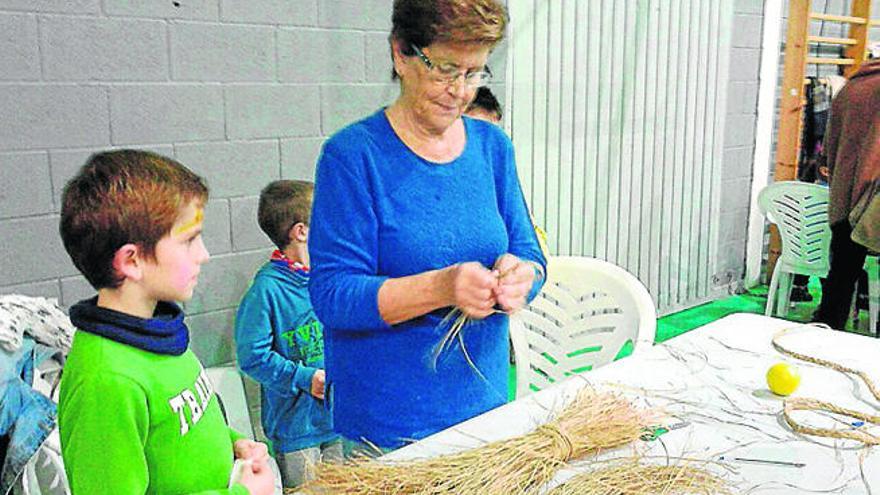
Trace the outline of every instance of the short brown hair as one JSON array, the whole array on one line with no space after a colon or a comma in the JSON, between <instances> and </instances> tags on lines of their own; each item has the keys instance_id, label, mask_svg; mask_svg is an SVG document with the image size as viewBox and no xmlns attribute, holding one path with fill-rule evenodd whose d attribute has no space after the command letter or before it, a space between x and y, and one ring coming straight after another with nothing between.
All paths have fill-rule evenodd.
<instances>
[{"instance_id":1,"label":"short brown hair","mask_svg":"<svg viewBox=\"0 0 880 495\"><path fill-rule=\"evenodd\" d=\"M289 243L289 233L291 228L298 223L309 224L314 187L313 182L297 180L279 180L272 182L261 191L258 209L258 222L261 229L279 249L284 250Z\"/></svg>"},{"instance_id":2,"label":"short brown hair","mask_svg":"<svg viewBox=\"0 0 880 495\"><path fill-rule=\"evenodd\" d=\"M414 55L411 45L425 47L437 42L468 42L489 44L493 47L504 38L508 18L507 9L497 0L393 0L392 29L389 40L399 40L403 54L410 56Z\"/></svg>"},{"instance_id":3,"label":"short brown hair","mask_svg":"<svg viewBox=\"0 0 880 495\"><path fill-rule=\"evenodd\" d=\"M116 251L125 244L137 244L147 258L154 258L156 244L169 233L182 208L194 200L204 204L208 196L208 189L203 179L175 160L151 152L138 150L117 150L93 154L64 188L59 229L65 248L74 264L95 289L118 287L124 279L112 266Z\"/></svg>"}]
</instances>

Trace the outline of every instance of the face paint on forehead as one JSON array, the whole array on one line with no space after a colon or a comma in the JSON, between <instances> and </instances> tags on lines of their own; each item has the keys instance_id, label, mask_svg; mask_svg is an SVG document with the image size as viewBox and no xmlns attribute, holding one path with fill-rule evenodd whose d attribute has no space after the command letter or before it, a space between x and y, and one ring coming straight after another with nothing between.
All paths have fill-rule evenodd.
<instances>
[{"instance_id":1,"label":"face paint on forehead","mask_svg":"<svg viewBox=\"0 0 880 495\"><path fill-rule=\"evenodd\" d=\"M200 209L196 209L194 217L190 220L184 223L173 229L172 234L177 235L185 232L201 224L203 220L203 209L199 208Z\"/></svg>"}]
</instances>

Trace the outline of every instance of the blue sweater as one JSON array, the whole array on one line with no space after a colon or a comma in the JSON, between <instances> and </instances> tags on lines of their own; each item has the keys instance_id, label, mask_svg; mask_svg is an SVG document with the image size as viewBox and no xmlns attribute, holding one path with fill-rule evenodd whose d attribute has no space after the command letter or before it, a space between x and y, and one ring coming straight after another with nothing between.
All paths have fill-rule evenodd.
<instances>
[{"instance_id":1,"label":"blue sweater","mask_svg":"<svg viewBox=\"0 0 880 495\"><path fill-rule=\"evenodd\" d=\"M311 382L316 369L324 367L322 332L322 324L316 319L308 294L309 277L306 273L291 270L284 261L269 261L258 271L252 284L240 303L235 323L235 338L239 367L247 374L262 385L262 426L277 453L285 453L317 445L337 437L332 430L331 418L322 401L311 395Z\"/></svg>"},{"instance_id":2,"label":"blue sweater","mask_svg":"<svg viewBox=\"0 0 880 495\"><path fill-rule=\"evenodd\" d=\"M463 332L466 350L480 371L470 368L458 343L441 355L434 369L432 354L449 327L440 322L451 309L447 307L390 327L379 315L377 293L386 278L407 276L472 260L491 268L500 255L507 253L545 265L516 174L512 144L498 127L478 120L464 119L467 142L462 155L447 164L434 164L415 155L395 134L383 110L338 132L325 143L318 165L309 245L313 272L309 288L316 313L326 326L325 349L329 401L336 431L353 440L366 439L383 448L395 448L411 440L419 439L507 402L508 353L508 316L499 313L468 325ZM537 281L530 297L541 288Z\"/></svg>"}]
</instances>

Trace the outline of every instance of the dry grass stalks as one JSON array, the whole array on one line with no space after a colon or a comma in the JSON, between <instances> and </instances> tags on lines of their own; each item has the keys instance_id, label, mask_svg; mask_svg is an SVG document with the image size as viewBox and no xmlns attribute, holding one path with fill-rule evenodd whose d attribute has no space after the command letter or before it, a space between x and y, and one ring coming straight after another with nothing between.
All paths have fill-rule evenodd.
<instances>
[{"instance_id":1,"label":"dry grass stalks","mask_svg":"<svg viewBox=\"0 0 880 495\"><path fill-rule=\"evenodd\" d=\"M452 321L449 329L444 335L443 339L435 346L432 357L432 366L435 371L437 363L441 354L449 349L452 345L454 340L458 340L462 351L466 360L471 367L479 373L479 371L467 352L463 339L462 330L471 320L466 314L462 312L459 308L455 307L439 322L441 327Z\"/></svg>"},{"instance_id":2,"label":"dry grass stalks","mask_svg":"<svg viewBox=\"0 0 880 495\"><path fill-rule=\"evenodd\" d=\"M549 491L547 495L662 495L731 494L728 482L710 471L686 461L677 465L665 466L641 463L638 457L612 461L587 473L578 474L561 485Z\"/></svg>"},{"instance_id":3,"label":"dry grass stalks","mask_svg":"<svg viewBox=\"0 0 880 495\"><path fill-rule=\"evenodd\" d=\"M508 495L534 492L549 481L570 460L629 443L639 438L644 428L657 422L659 414L637 408L620 394L586 388L554 419L525 435L491 443L468 451L426 459L398 462L360 459L341 464L322 464L317 467L317 479L302 488L304 493L318 494L341 493L356 495L389 494L503 494Z\"/></svg>"}]
</instances>

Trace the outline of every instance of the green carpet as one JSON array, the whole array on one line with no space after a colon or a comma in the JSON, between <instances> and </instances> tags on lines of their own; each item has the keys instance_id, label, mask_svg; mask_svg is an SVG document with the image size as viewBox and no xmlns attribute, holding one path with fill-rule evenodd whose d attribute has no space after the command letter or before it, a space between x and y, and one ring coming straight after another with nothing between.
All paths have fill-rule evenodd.
<instances>
[{"instance_id":1,"label":"green carpet","mask_svg":"<svg viewBox=\"0 0 880 495\"><path fill-rule=\"evenodd\" d=\"M765 310L768 286L759 286L741 295L737 295L718 300L663 317L658 320L655 342L659 343L686 332L731 314L741 312L763 314ZM811 277L808 289L813 297L813 301L796 303L790 307L785 319L798 322L810 322L821 298L821 286L817 278ZM846 330L861 334L869 335L868 322L869 314L863 310L860 314L858 321L850 319L847 324Z\"/></svg>"},{"instance_id":2,"label":"green carpet","mask_svg":"<svg viewBox=\"0 0 880 495\"><path fill-rule=\"evenodd\" d=\"M741 312L763 314L766 303L767 286L761 286L741 295L737 295L718 300L665 316L658 319L655 342L660 343L728 315ZM816 303L803 303L795 306L810 306L814 309ZM812 308L806 312L811 315ZM793 312L788 316L794 316Z\"/></svg>"}]
</instances>

